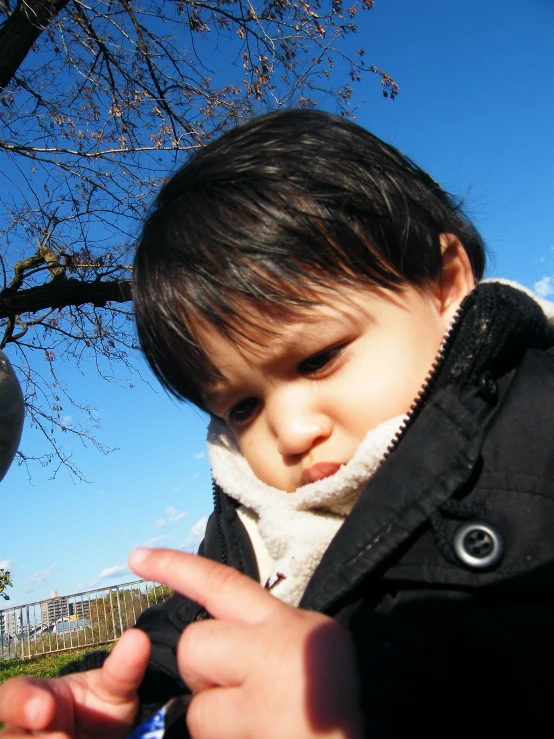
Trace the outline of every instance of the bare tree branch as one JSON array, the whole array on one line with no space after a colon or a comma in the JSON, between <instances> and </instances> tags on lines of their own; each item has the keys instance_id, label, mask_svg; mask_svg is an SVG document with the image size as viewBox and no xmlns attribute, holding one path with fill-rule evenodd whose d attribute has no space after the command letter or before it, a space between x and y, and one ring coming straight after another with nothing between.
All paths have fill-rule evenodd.
<instances>
[{"instance_id":1,"label":"bare tree branch","mask_svg":"<svg viewBox=\"0 0 554 739\"><path fill-rule=\"evenodd\" d=\"M67 362L78 368L85 361L110 382L129 381L136 369L136 343L132 319L130 266L139 225L168 173L176 169L190 150L201 146L227 128L260 112L291 105L311 107L322 103L347 117L355 114L354 92L356 84L375 80L376 93L394 99L399 86L383 69L366 65L364 48L353 51L357 14L371 10L374 0L221 0L25 0L0 1L0 259L0 348L5 346L24 384L30 424L46 436L48 447L39 459L57 470L60 465L80 477L63 446L66 433L99 448L94 409L64 385L63 369ZM63 406L69 405L81 422L68 424ZM37 455L21 452L25 464Z\"/></svg>"},{"instance_id":2,"label":"bare tree branch","mask_svg":"<svg viewBox=\"0 0 554 739\"><path fill-rule=\"evenodd\" d=\"M131 300L131 280L119 280L86 282L76 279L68 279L60 282L51 282L24 290L8 293L9 289L0 292L0 319L8 318L17 315L36 312L51 308L60 310L69 306L76 306L89 303L97 307L105 307L108 302L126 302Z\"/></svg>"}]
</instances>

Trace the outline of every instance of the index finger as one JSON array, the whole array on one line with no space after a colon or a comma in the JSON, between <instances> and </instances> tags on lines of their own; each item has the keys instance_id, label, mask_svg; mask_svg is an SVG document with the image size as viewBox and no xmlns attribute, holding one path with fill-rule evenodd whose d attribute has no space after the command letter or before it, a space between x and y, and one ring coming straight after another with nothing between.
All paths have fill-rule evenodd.
<instances>
[{"instance_id":1,"label":"index finger","mask_svg":"<svg viewBox=\"0 0 554 739\"><path fill-rule=\"evenodd\" d=\"M137 548L131 554L129 560L130 568L141 577L163 583L200 604L215 618L228 621L249 624L258 624L276 613L284 606L281 602L251 579L232 568L200 556L169 549L159 549Z\"/></svg>"}]
</instances>

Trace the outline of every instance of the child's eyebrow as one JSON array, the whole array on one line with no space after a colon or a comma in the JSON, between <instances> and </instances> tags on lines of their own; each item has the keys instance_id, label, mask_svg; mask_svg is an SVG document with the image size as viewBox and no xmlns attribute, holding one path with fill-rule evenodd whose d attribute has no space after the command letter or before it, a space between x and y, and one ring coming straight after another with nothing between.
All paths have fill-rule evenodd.
<instances>
[{"instance_id":1,"label":"child's eyebrow","mask_svg":"<svg viewBox=\"0 0 554 739\"><path fill-rule=\"evenodd\" d=\"M206 383L201 392L204 403L209 408L216 408L224 407L228 402L229 396L233 394L234 390L231 382L225 376L218 378L212 383ZM296 337L287 337L280 341L278 346L272 347L262 365L267 368L272 365L277 364L292 353L299 353L304 347L306 339L302 336Z\"/></svg>"},{"instance_id":2,"label":"child's eyebrow","mask_svg":"<svg viewBox=\"0 0 554 739\"><path fill-rule=\"evenodd\" d=\"M229 390L222 386L216 386L212 389L202 390L202 398L207 408L217 408L225 404L225 400L229 394Z\"/></svg>"},{"instance_id":3,"label":"child's eyebrow","mask_svg":"<svg viewBox=\"0 0 554 739\"><path fill-rule=\"evenodd\" d=\"M263 342L250 341L247 352L255 355L260 350L260 369L268 369L278 364L288 357L299 358L304 355L324 350L327 343L333 344L335 336L326 332L343 331L352 325L347 315L337 316L324 316L316 314L303 316L302 321L289 326L287 334L275 334L273 346ZM225 405L229 396L233 393L232 383L224 376L220 376L211 383L206 383L202 390L202 397L206 406L218 408ZM314 333L309 330L312 325L317 327ZM265 333L262 338L268 339ZM328 340L321 338L322 334ZM341 334L337 339L343 339Z\"/></svg>"}]
</instances>

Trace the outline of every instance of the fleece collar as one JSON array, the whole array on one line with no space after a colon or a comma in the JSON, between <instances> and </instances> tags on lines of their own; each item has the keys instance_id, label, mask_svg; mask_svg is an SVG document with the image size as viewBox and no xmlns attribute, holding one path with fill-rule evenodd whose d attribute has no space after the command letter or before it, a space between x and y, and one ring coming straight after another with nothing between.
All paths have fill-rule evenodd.
<instances>
[{"instance_id":1,"label":"fleece collar","mask_svg":"<svg viewBox=\"0 0 554 739\"><path fill-rule=\"evenodd\" d=\"M405 420L406 416L398 416L369 431L351 460L333 475L300 488L294 493L285 492L265 484L255 476L246 460L241 454L227 425L218 419L211 420L208 432L208 447L214 481L229 495L240 503L239 514L251 536L256 550L262 583L278 597L291 605L298 605L309 580L327 547L358 499L369 480L381 462L393 438Z\"/></svg>"}]
</instances>

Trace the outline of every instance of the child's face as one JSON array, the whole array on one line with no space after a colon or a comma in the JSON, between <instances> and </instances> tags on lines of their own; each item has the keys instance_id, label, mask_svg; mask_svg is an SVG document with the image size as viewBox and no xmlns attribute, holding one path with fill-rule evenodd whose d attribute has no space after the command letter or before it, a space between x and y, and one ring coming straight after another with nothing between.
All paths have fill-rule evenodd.
<instances>
[{"instance_id":1,"label":"child's face","mask_svg":"<svg viewBox=\"0 0 554 739\"><path fill-rule=\"evenodd\" d=\"M368 430L391 418L408 411L432 366L446 329L463 296L446 304L437 297L437 287L421 290L409 286L399 292L378 288L358 288L326 297L323 305L305 310L306 314L279 323L262 314L253 316L276 333L250 331L251 340L260 342L261 346L245 341L239 346L211 328L201 332L202 344L226 380L208 388L204 394L209 411L225 420L232 429L241 450L256 475L267 484L288 491L330 475L351 459Z\"/></svg>"}]
</instances>

